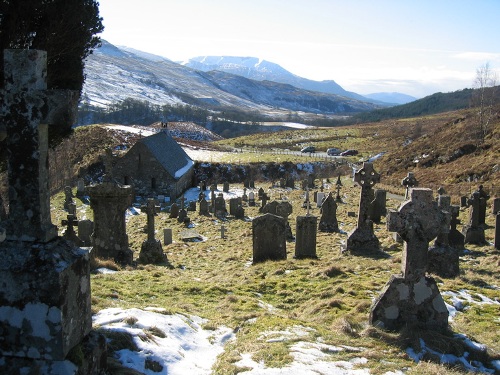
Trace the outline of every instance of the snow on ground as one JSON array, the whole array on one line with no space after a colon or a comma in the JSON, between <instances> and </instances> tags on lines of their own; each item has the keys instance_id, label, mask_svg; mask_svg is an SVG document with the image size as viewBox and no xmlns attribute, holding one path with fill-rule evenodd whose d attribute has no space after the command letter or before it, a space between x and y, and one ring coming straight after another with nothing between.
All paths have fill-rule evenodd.
<instances>
[{"instance_id":1,"label":"snow on ground","mask_svg":"<svg viewBox=\"0 0 500 375\"><path fill-rule=\"evenodd\" d=\"M115 125L106 125L105 127L110 129L124 131L137 134L142 134L144 137L152 135L156 133L158 131L154 130L150 130L150 128L144 127L135 126Z\"/></svg>"}]
</instances>

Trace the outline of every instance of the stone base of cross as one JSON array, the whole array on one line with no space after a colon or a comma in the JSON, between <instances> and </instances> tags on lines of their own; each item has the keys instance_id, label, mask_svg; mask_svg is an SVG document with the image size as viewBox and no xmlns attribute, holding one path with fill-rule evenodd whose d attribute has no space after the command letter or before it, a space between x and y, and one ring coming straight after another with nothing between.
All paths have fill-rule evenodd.
<instances>
[{"instance_id":1,"label":"stone base of cross","mask_svg":"<svg viewBox=\"0 0 500 375\"><path fill-rule=\"evenodd\" d=\"M160 264L168 262L167 255L163 251L162 245L160 240L152 239L154 240L146 240L142 243L141 247L141 251L139 255L138 262L145 264Z\"/></svg>"}]
</instances>

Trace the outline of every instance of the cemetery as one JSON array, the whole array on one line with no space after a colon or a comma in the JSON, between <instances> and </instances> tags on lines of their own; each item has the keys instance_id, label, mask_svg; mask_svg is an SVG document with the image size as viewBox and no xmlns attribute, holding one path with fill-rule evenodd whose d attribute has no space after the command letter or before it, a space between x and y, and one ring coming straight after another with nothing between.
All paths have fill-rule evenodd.
<instances>
[{"instance_id":1,"label":"cemetery","mask_svg":"<svg viewBox=\"0 0 500 375\"><path fill-rule=\"evenodd\" d=\"M3 373L90 374L118 373L133 362L137 373L182 373L182 361L190 358L189 373L233 374L280 368L299 374L304 365L312 373L370 373L379 374L484 372L500 372L500 296L498 234L498 194L472 180L466 193L460 194L426 184L425 178L409 174L397 184L384 181L385 165L357 159L346 162L288 162L288 169L278 162L248 169L242 162L227 163L224 169L208 170L209 160L198 160L198 166L182 151L177 154L183 160L169 172L179 179L173 190L155 182L172 181L165 177L143 176L134 192L132 173L143 153L159 150L145 138L122 159L108 147L100 150L99 174L78 176L51 195L47 130L62 118L70 122L75 108L75 92L47 89L45 81L46 53L37 50L5 51L5 84L2 90L2 118L6 128L7 149L6 194L0 202L0 251L2 255L0 285L1 369ZM188 331L201 335L188 342L170 340ZM157 157L148 172L170 163ZM212 352L210 359L193 356L197 349ZM161 317L178 321L173 329Z\"/></svg>"}]
</instances>

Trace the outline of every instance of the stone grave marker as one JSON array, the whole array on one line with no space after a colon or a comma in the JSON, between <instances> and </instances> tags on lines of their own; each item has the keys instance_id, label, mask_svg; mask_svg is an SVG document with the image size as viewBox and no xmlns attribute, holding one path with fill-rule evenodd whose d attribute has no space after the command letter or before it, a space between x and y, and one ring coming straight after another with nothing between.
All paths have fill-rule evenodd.
<instances>
[{"instance_id":1,"label":"stone grave marker","mask_svg":"<svg viewBox=\"0 0 500 375\"><path fill-rule=\"evenodd\" d=\"M223 185L223 192L227 192L225 193L229 192L229 182L224 182Z\"/></svg>"},{"instance_id":2,"label":"stone grave marker","mask_svg":"<svg viewBox=\"0 0 500 375\"><path fill-rule=\"evenodd\" d=\"M314 189L315 187L315 178L316 176L312 173L308 175L307 180L307 185L310 189Z\"/></svg>"},{"instance_id":3,"label":"stone grave marker","mask_svg":"<svg viewBox=\"0 0 500 375\"><path fill-rule=\"evenodd\" d=\"M373 164L365 161L362 168L357 171L354 176L354 182L361 187L357 226L353 231L349 233L344 251L348 251L354 254L361 254L376 251L380 251L379 246L379 240L375 235L373 229L373 222L370 220L368 215L373 194L372 189L374 185L380 181L380 174L373 169Z\"/></svg>"},{"instance_id":4,"label":"stone grave marker","mask_svg":"<svg viewBox=\"0 0 500 375\"><path fill-rule=\"evenodd\" d=\"M146 206L141 207L147 216L147 239L142 243L138 261L144 264L155 264L168 262L167 257L163 250L161 242L155 238L155 220L154 218L160 210L160 206L156 204L155 199L148 199Z\"/></svg>"},{"instance_id":5,"label":"stone grave marker","mask_svg":"<svg viewBox=\"0 0 500 375\"><path fill-rule=\"evenodd\" d=\"M289 215L293 212L293 207L289 202L285 201L272 201L264 206L262 209L262 213L268 213L282 217L285 221L286 240L293 241L294 237L292 233L292 230L288 220Z\"/></svg>"},{"instance_id":6,"label":"stone grave marker","mask_svg":"<svg viewBox=\"0 0 500 375\"><path fill-rule=\"evenodd\" d=\"M316 197L316 204L319 209L322 205L324 198L325 200L326 194L323 192L317 192Z\"/></svg>"},{"instance_id":7,"label":"stone grave marker","mask_svg":"<svg viewBox=\"0 0 500 375\"><path fill-rule=\"evenodd\" d=\"M479 193L480 200L479 201L479 210L478 215L479 215L478 219L479 225L484 226L485 226L486 213L487 209L487 201L490 197L484 189L483 185L479 185L477 192Z\"/></svg>"},{"instance_id":8,"label":"stone grave marker","mask_svg":"<svg viewBox=\"0 0 500 375\"><path fill-rule=\"evenodd\" d=\"M243 190L243 193L242 198L241 196L243 202L247 202L248 200L247 189L246 186Z\"/></svg>"},{"instance_id":9,"label":"stone grave marker","mask_svg":"<svg viewBox=\"0 0 500 375\"><path fill-rule=\"evenodd\" d=\"M338 222L336 215L337 208L337 204L330 192L325 199L322 206L320 211L321 215L319 225L319 230L323 232L339 232Z\"/></svg>"},{"instance_id":10,"label":"stone grave marker","mask_svg":"<svg viewBox=\"0 0 500 375\"><path fill-rule=\"evenodd\" d=\"M189 203L188 201L188 206L187 211L194 212L196 211L196 201L190 201Z\"/></svg>"},{"instance_id":11,"label":"stone grave marker","mask_svg":"<svg viewBox=\"0 0 500 375\"><path fill-rule=\"evenodd\" d=\"M219 193L215 200L215 215L218 217L225 217L227 214L227 212L225 200L223 194L224 193Z\"/></svg>"},{"instance_id":12,"label":"stone grave marker","mask_svg":"<svg viewBox=\"0 0 500 375\"><path fill-rule=\"evenodd\" d=\"M493 199L492 204L492 211L491 211L493 215L497 215L498 212L500 212L500 197L497 197ZM1 196L0 198L0 205L1 203ZM1 209L1 204L0 206L0 211ZM1 215L0 218L1 220Z\"/></svg>"},{"instance_id":13,"label":"stone grave marker","mask_svg":"<svg viewBox=\"0 0 500 375\"><path fill-rule=\"evenodd\" d=\"M486 244L484 228L480 223L480 210L482 210L481 203L481 199L485 199L480 197L479 191L474 191L470 199L467 200L467 207L469 207L469 219L468 223L463 226L462 232L465 237L465 243L469 243L473 244L482 245Z\"/></svg>"},{"instance_id":14,"label":"stone grave marker","mask_svg":"<svg viewBox=\"0 0 500 375\"><path fill-rule=\"evenodd\" d=\"M240 219L244 219L245 217L245 212L243 206L240 204L239 204L236 209L236 210L234 214L235 218Z\"/></svg>"},{"instance_id":15,"label":"stone grave marker","mask_svg":"<svg viewBox=\"0 0 500 375\"><path fill-rule=\"evenodd\" d=\"M413 172L408 172L407 176L402 180L401 185L405 187L405 200L409 199L408 198L409 189L413 188L418 186L418 182L416 178L415 177Z\"/></svg>"},{"instance_id":16,"label":"stone grave marker","mask_svg":"<svg viewBox=\"0 0 500 375\"><path fill-rule=\"evenodd\" d=\"M380 224L381 218L386 216L387 212L386 205L386 197L387 193L386 190L380 189L375 189L374 194L374 198L370 204L369 213L368 215L369 219L375 223Z\"/></svg>"},{"instance_id":17,"label":"stone grave marker","mask_svg":"<svg viewBox=\"0 0 500 375\"><path fill-rule=\"evenodd\" d=\"M76 196L80 198L84 196L85 194L85 183L83 178L79 178L77 181L77 185L76 183L77 188L76 192Z\"/></svg>"},{"instance_id":18,"label":"stone grave marker","mask_svg":"<svg viewBox=\"0 0 500 375\"><path fill-rule=\"evenodd\" d=\"M230 198L229 203L229 214L233 216L236 216L236 212L238 208L238 206L241 206L241 198L239 197L235 197L237 198Z\"/></svg>"},{"instance_id":19,"label":"stone grave marker","mask_svg":"<svg viewBox=\"0 0 500 375\"><path fill-rule=\"evenodd\" d=\"M286 226L285 219L279 216L267 213L253 219L252 224L253 252L253 264L266 261L267 260L286 260L286 238L285 234Z\"/></svg>"},{"instance_id":20,"label":"stone grave marker","mask_svg":"<svg viewBox=\"0 0 500 375\"><path fill-rule=\"evenodd\" d=\"M261 207L259 211L262 212L263 207L265 207L269 199L269 198L266 193L263 193L261 197L260 196L261 202Z\"/></svg>"},{"instance_id":21,"label":"stone grave marker","mask_svg":"<svg viewBox=\"0 0 500 375\"><path fill-rule=\"evenodd\" d=\"M172 244L173 240L172 233L172 229L170 228L164 228L163 231L164 241L164 245L166 246L170 244Z\"/></svg>"},{"instance_id":22,"label":"stone grave marker","mask_svg":"<svg viewBox=\"0 0 500 375\"><path fill-rule=\"evenodd\" d=\"M201 201L200 199L199 206L199 213L200 215L209 216L210 214L209 210L209 206L207 200L203 197Z\"/></svg>"},{"instance_id":23,"label":"stone grave marker","mask_svg":"<svg viewBox=\"0 0 500 375\"><path fill-rule=\"evenodd\" d=\"M249 183L249 188L254 189L255 189L255 182L252 178Z\"/></svg>"},{"instance_id":24,"label":"stone grave marker","mask_svg":"<svg viewBox=\"0 0 500 375\"><path fill-rule=\"evenodd\" d=\"M500 250L500 212L498 212L495 216L495 230L494 243L494 247L495 249Z\"/></svg>"},{"instance_id":25,"label":"stone grave marker","mask_svg":"<svg viewBox=\"0 0 500 375\"><path fill-rule=\"evenodd\" d=\"M292 177L288 177L286 180L285 185L285 187L293 189L295 188L295 181Z\"/></svg>"},{"instance_id":26,"label":"stone grave marker","mask_svg":"<svg viewBox=\"0 0 500 375\"><path fill-rule=\"evenodd\" d=\"M261 200L262 200L262 197L265 193L263 188L261 186L258 190L258 199Z\"/></svg>"},{"instance_id":27,"label":"stone grave marker","mask_svg":"<svg viewBox=\"0 0 500 375\"><path fill-rule=\"evenodd\" d=\"M465 250L465 236L461 232L457 230L457 226L460 222L459 218L460 206L456 205L451 205L450 208L451 219L450 220L450 230L448 236L448 242L450 246L458 250Z\"/></svg>"},{"instance_id":28,"label":"stone grave marker","mask_svg":"<svg viewBox=\"0 0 500 375\"><path fill-rule=\"evenodd\" d=\"M170 210L169 218L178 218L179 214L179 207L175 202L171 205Z\"/></svg>"},{"instance_id":29,"label":"stone grave marker","mask_svg":"<svg viewBox=\"0 0 500 375\"><path fill-rule=\"evenodd\" d=\"M340 175L339 174L336 184L336 192L337 190L336 201L338 202L342 202L341 196L340 195L340 191L343 185L342 184Z\"/></svg>"},{"instance_id":30,"label":"stone grave marker","mask_svg":"<svg viewBox=\"0 0 500 375\"><path fill-rule=\"evenodd\" d=\"M389 212L387 216L387 227L389 231L397 231L405 242L403 250L402 263L402 275L392 275L389 281L372 305L369 320L371 324L390 330L399 330L405 327L417 327L425 329L446 329L448 325L448 311L434 279L425 275L427 267L428 244L439 232L439 223L443 222L442 214L432 196L432 190L428 189L412 188L409 193L411 199L403 203L398 210Z\"/></svg>"},{"instance_id":31,"label":"stone grave marker","mask_svg":"<svg viewBox=\"0 0 500 375\"><path fill-rule=\"evenodd\" d=\"M93 221L87 219L85 220L79 220L78 223L78 236L83 242L83 246L87 247L91 246L91 236L93 231L93 227L94 227Z\"/></svg>"},{"instance_id":32,"label":"stone grave marker","mask_svg":"<svg viewBox=\"0 0 500 375\"><path fill-rule=\"evenodd\" d=\"M75 118L78 98L78 92L63 90L47 90L46 79L47 55L43 50L4 50L4 89L0 90L0 110L1 122L6 128L7 165L9 193L9 217L1 223L3 228L0 232L0 300L0 324L2 331L0 350L0 374L11 374L35 371L42 374L51 374L65 367L78 367L82 375L105 370L99 366L106 363L106 355L104 338L91 330L92 322L89 263L89 252L77 247L57 236L57 228L51 223L48 163L48 127L57 124L72 124ZM82 347L82 363L72 364L66 356L76 346Z\"/></svg>"},{"instance_id":33,"label":"stone grave marker","mask_svg":"<svg viewBox=\"0 0 500 375\"><path fill-rule=\"evenodd\" d=\"M438 207L441 212L442 221L438 225L438 233L433 246L429 248L428 257L428 272L430 272L443 277L451 278L459 275L459 255L458 250L449 245L449 238L451 218L451 198L449 195L445 195L444 189L440 189L438 200Z\"/></svg>"},{"instance_id":34,"label":"stone grave marker","mask_svg":"<svg viewBox=\"0 0 500 375\"><path fill-rule=\"evenodd\" d=\"M255 196L254 192L250 192L248 196L249 197L248 202L248 204L250 207L254 207L255 205Z\"/></svg>"},{"instance_id":35,"label":"stone grave marker","mask_svg":"<svg viewBox=\"0 0 500 375\"><path fill-rule=\"evenodd\" d=\"M295 249L295 253L294 257L298 259L309 258L317 258L316 251L317 219L318 218L314 216L307 215L305 216L297 216L296 221L296 232Z\"/></svg>"},{"instance_id":36,"label":"stone grave marker","mask_svg":"<svg viewBox=\"0 0 500 375\"><path fill-rule=\"evenodd\" d=\"M61 221L61 225L66 226L66 229L63 230L62 237L67 240L72 242L75 246L84 246L84 242L78 237L74 229L75 224L76 226L78 225L78 221L76 217L72 214L68 214L66 219Z\"/></svg>"},{"instance_id":37,"label":"stone grave marker","mask_svg":"<svg viewBox=\"0 0 500 375\"><path fill-rule=\"evenodd\" d=\"M69 205L74 203L73 198L74 197L70 186L65 186L64 189L65 198L64 205L63 205L65 210L68 210Z\"/></svg>"}]
</instances>

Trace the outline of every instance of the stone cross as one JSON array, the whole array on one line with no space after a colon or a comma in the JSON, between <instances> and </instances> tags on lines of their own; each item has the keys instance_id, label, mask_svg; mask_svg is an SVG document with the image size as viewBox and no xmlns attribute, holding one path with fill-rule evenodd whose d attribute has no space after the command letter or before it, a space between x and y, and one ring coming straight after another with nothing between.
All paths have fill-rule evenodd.
<instances>
[{"instance_id":1,"label":"stone cross","mask_svg":"<svg viewBox=\"0 0 500 375\"><path fill-rule=\"evenodd\" d=\"M399 330L404 327L411 329L415 327L422 329L446 329L448 325L448 311L434 279L426 276L428 244L431 239L437 235L443 216L432 196L432 190L426 189L412 188L410 192L410 200L402 204L398 211L391 211L387 216L387 230L398 232L405 242L402 259L402 276L392 275L390 279L372 305L369 320L371 324L390 330Z\"/></svg>"},{"instance_id":2,"label":"stone cross","mask_svg":"<svg viewBox=\"0 0 500 375\"><path fill-rule=\"evenodd\" d=\"M355 173L353 181L361 187L360 199L357 226L353 231L349 233L345 247L340 248L343 251L349 251L353 254L358 254L367 253L375 251L380 251L379 241L373 230L373 223L369 218L369 213L373 194L372 189L375 184L380 181L380 174L375 171L372 163L365 162L362 168Z\"/></svg>"},{"instance_id":3,"label":"stone cross","mask_svg":"<svg viewBox=\"0 0 500 375\"><path fill-rule=\"evenodd\" d=\"M368 215L371 200L371 192L373 187L376 183L380 182L380 174L376 172L373 168L373 163L365 162L362 168L355 173L354 178L354 182L360 186L361 188L360 200L357 227L363 227L367 225Z\"/></svg>"},{"instance_id":4,"label":"stone cross","mask_svg":"<svg viewBox=\"0 0 500 375\"><path fill-rule=\"evenodd\" d=\"M309 187L307 187L305 195L305 199L307 208L307 212L306 216L310 216L310 200L309 191Z\"/></svg>"},{"instance_id":5,"label":"stone cross","mask_svg":"<svg viewBox=\"0 0 500 375\"><path fill-rule=\"evenodd\" d=\"M47 52L35 50L4 50L4 74L5 80L4 89L0 91L0 114L7 133L8 176L9 186L9 218L6 224L7 238L47 242L57 236L57 227L51 223L48 160L48 125L72 123L76 115L76 106L79 94L75 91L63 90L47 90L46 77Z\"/></svg>"},{"instance_id":6,"label":"stone cross","mask_svg":"<svg viewBox=\"0 0 500 375\"><path fill-rule=\"evenodd\" d=\"M444 189L440 191L438 199L438 206L443 214L443 219L439 226L438 234L434 242L435 246L445 247L449 247L449 239L451 216L451 197L448 195L444 195Z\"/></svg>"},{"instance_id":7,"label":"stone cross","mask_svg":"<svg viewBox=\"0 0 500 375\"><path fill-rule=\"evenodd\" d=\"M146 211L147 219L147 229L148 241L154 241L155 239L155 223L154 218L159 211L160 213L160 206L159 206L155 204L155 200L150 198L148 200L146 205L141 207L143 209Z\"/></svg>"},{"instance_id":8,"label":"stone cross","mask_svg":"<svg viewBox=\"0 0 500 375\"><path fill-rule=\"evenodd\" d=\"M339 174L336 184L336 192L337 190L336 200L340 202L341 201L340 192L342 186L343 186L342 184L340 175Z\"/></svg>"},{"instance_id":9,"label":"stone cross","mask_svg":"<svg viewBox=\"0 0 500 375\"><path fill-rule=\"evenodd\" d=\"M408 172L407 176L402 180L401 185L405 187L406 189L405 195L405 199L409 199L408 198L409 189L414 187L418 186L418 182L415 177L413 172Z\"/></svg>"},{"instance_id":10,"label":"stone cross","mask_svg":"<svg viewBox=\"0 0 500 375\"><path fill-rule=\"evenodd\" d=\"M184 206L185 202L187 199L187 197L186 199L184 195L180 198L181 206L180 204L180 208L182 211L185 207Z\"/></svg>"},{"instance_id":11,"label":"stone cross","mask_svg":"<svg viewBox=\"0 0 500 375\"><path fill-rule=\"evenodd\" d=\"M440 225L443 220L442 215L437 205L432 196L432 189L414 188L410 190L410 200L406 202L399 208L398 212L392 211L387 214L387 229L392 232L397 232L405 242L402 257L402 274L405 279L416 280L424 276L427 268L428 243L438 234Z\"/></svg>"}]
</instances>

